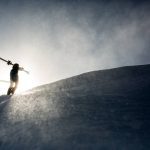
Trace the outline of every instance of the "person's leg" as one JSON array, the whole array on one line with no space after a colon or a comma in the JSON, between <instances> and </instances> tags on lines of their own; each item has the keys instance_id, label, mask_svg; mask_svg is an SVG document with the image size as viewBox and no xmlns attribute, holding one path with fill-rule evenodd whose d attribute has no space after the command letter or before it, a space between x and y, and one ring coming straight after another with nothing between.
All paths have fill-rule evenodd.
<instances>
[{"instance_id":1,"label":"person's leg","mask_svg":"<svg viewBox=\"0 0 150 150\"><path fill-rule=\"evenodd\" d=\"M13 88L14 86L14 82L12 81L10 81L10 88Z\"/></svg>"},{"instance_id":2,"label":"person's leg","mask_svg":"<svg viewBox=\"0 0 150 150\"><path fill-rule=\"evenodd\" d=\"M18 86L18 81L16 81L14 86L13 89L12 93L13 95L16 90Z\"/></svg>"},{"instance_id":3,"label":"person's leg","mask_svg":"<svg viewBox=\"0 0 150 150\"><path fill-rule=\"evenodd\" d=\"M9 95L13 92L12 91L14 85L14 82L12 81L10 81L10 86L7 92L7 95Z\"/></svg>"}]
</instances>

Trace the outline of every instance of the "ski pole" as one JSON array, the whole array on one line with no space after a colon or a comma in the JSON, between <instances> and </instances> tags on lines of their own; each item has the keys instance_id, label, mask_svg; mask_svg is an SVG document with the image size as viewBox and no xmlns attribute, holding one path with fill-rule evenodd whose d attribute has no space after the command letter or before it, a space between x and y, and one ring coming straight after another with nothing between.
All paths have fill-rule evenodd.
<instances>
[{"instance_id":1,"label":"ski pole","mask_svg":"<svg viewBox=\"0 0 150 150\"><path fill-rule=\"evenodd\" d=\"M2 80L0 80L0 82L5 83L10 83L10 81Z\"/></svg>"},{"instance_id":2,"label":"ski pole","mask_svg":"<svg viewBox=\"0 0 150 150\"><path fill-rule=\"evenodd\" d=\"M0 57L0 59L7 63L9 65L14 65L10 60L6 60ZM29 71L25 70L24 68L20 68L21 70L28 74L29 74Z\"/></svg>"}]
</instances>

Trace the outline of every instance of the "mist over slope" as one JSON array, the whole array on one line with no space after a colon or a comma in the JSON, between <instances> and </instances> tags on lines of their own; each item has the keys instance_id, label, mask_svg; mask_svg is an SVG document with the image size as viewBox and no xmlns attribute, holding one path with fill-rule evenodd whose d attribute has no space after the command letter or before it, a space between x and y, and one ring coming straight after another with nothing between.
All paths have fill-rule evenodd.
<instances>
[{"instance_id":1,"label":"mist over slope","mask_svg":"<svg viewBox=\"0 0 150 150\"><path fill-rule=\"evenodd\" d=\"M7 96L0 96L0 150L27 150L25 149L34 150L50 150L68 150L72 149L101 150L148 150L150 146L149 140L150 138L150 65L138 66L124 67L106 70L96 71L87 73L53 83L45 85L35 88L20 95L15 95L11 97Z\"/></svg>"}]
</instances>

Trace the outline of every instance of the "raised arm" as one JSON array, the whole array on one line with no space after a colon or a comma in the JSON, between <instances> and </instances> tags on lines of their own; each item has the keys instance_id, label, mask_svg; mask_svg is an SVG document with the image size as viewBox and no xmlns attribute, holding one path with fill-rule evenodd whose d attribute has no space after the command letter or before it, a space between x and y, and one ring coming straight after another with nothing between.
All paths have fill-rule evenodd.
<instances>
[{"instance_id":1,"label":"raised arm","mask_svg":"<svg viewBox=\"0 0 150 150\"><path fill-rule=\"evenodd\" d=\"M19 71L24 71L24 68L23 67L19 67Z\"/></svg>"},{"instance_id":2,"label":"raised arm","mask_svg":"<svg viewBox=\"0 0 150 150\"><path fill-rule=\"evenodd\" d=\"M26 71L23 67L19 67L19 71L23 71L27 73L28 75L29 73L29 71Z\"/></svg>"}]
</instances>

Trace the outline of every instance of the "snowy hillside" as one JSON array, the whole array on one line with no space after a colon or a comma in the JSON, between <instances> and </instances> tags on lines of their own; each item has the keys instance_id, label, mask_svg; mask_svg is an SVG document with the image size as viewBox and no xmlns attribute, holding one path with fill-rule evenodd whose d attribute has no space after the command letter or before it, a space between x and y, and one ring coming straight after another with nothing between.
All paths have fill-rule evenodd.
<instances>
[{"instance_id":1,"label":"snowy hillside","mask_svg":"<svg viewBox=\"0 0 150 150\"><path fill-rule=\"evenodd\" d=\"M28 91L20 95L8 96L0 96L0 150L149 150L150 146L150 69L150 65L144 65L142 66L137 66L125 67L107 70L97 71L87 73L50 84L41 86Z\"/></svg>"}]
</instances>

